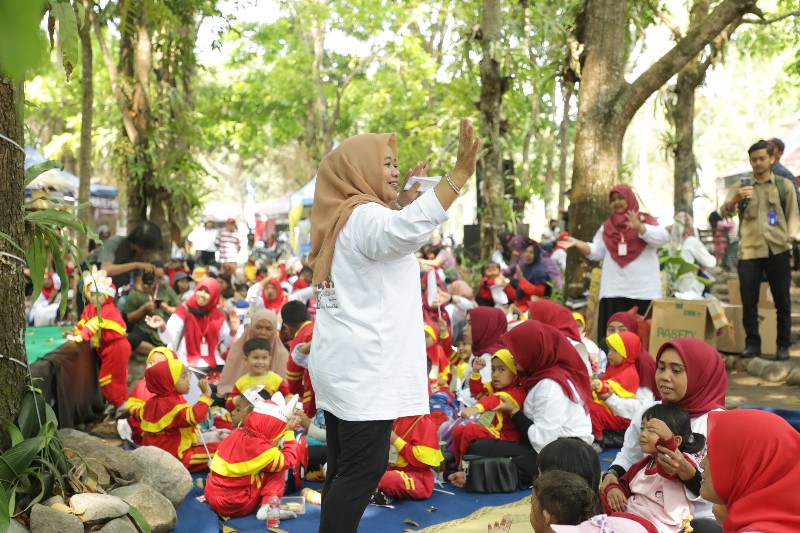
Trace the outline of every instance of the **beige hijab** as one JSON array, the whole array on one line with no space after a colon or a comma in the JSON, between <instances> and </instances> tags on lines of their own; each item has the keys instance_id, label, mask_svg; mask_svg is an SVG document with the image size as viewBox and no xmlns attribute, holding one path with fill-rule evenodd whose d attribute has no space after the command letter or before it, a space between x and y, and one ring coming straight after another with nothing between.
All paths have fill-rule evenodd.
<instances>
[{"instance_id":1,"label":"beige hijab","mask_svg":"<svg viewBox=\"0 0 800 533\"><path fill-rule=\"evenodd\" d=\"M268 309L260 309L252 315L251 322L240 338L236 340L230 349L217 386L217 396L221 397L230 394L236 381L248 372L243 347L245 343L253 337L252 332L253 325L264 320L269 320L275 327L275 337L271 343L270 352L271 356L270 369L285 379L286 375L286 368L289 355L287 350L281 342L277 324L277 315Z\"/></svg>"},{"instance_id":2,"label":"beige hijab","mask_svg":"<svg viewBox=\"0 0 800 533\"><path fill-rule=\"evenodd\" d=\"M311 219L311 240L312 250L309 256L309 263L314 272L312 282L316 285L326 280L330 273L336 239L354 209L364 203L375 202L387 207L395 194L389 194L387 185L383 179L384 148L388 145L397 158L397 142L394 134L363 134L348 138L323 158L318 169Z\"/></svg>"}]
</instances>

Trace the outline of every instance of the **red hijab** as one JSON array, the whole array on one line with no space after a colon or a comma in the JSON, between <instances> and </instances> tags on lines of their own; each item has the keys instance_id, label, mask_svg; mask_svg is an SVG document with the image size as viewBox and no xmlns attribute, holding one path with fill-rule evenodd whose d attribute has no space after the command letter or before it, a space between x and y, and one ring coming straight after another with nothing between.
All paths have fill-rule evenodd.
<instances>
[{"instance_id":1,"label":"red hijab","mask_svg":"<svg viewBox=\"0 0 800 533\"><path fill-rule=\"evenodd\" d=\"M724 363L718 351L700 339L688 338L679 338L661 345L656 358L657 365L665 349L673 348L679 353L685 367L687 376L687 389L683 398L676 403L684 408L692 418L696 417L714 410L725 408L725 398L727 387L727 376Z\"/></svg>"},{"instance_id":2,"label":"red hijab","mask_svg":"<svg viewBox=\"0 0 800 533\"><path fill-rule=\"evenodd\" d=\"M716 492L727 505L728 513L723 525L725 531L735 533L750 531L762 531L772 533L787 533L800 531L800 493L797 488L800 477L800 434L778 415L758 410L741 409L733 411L710 413L708 420L708 459L713 484Z\"/></svg>"},{"instance_id":3,"label":"red hijab","mask_svg":"<svg viewBox=\"0 0 800 533\"><path fill-rule=\"evenodd\" d=\"M276 296L272 299L267 298L266 290L262 291L261 295L265 308L277 314L279 314L284 304L288 301L288 297L286 296L279 280L272 280L267 284L270 284L276 288Z\"/></svg>"},{"instance_id":4,"label":"red hijab","mask_svg":"<svg viewBox=\"0 0 800 533\"><path fill-rule=\"evenodd\" d=\"M472 352L477 357L487 353L492 354L505 347L500 338L506 332L508 327L506 315L501 309L490 307L477 307L467 311L470 321L472 336Z\"/></svg>"},{"instance_id":5,"label":"red hijab","mask_svg":"<svg viewBox=\"0 0 800 533\"><path fill-rule=\"evenodd\" d=\"M608 346L622 355L624 359L621 365L613 365L609 364L603 376L603 380L613 380L618 382L627 390L635 393L639 386L638 373L631 372L631 376L632 380L625 379L623 372L629 368L635 367L635 362L638 358L641 351L641 342L639 338L635 333L629 332L621 332L610 336L606 339ZM621 345L617 344L621 340ZM615 337L619 338L618 342Z\"/></svg>"},{"instance_id":6,"label":"red hijab","mask_svg":"<svg viewBox=\"0 0 800 533\"><path fill-rule=\"evenodd\" d=\"M226 319L224 312L217 308L220 297L220 287L215 278L207 277L196 284L195 293L201 289L205 289L210 295L209 302L201 308L196 301L196 294L191 296L186 302L185 306L179 306L174 313L184 321L184 335L187 357L187 361L190 366L196 366L199 360L205 359L208 367L216 367L215 351L220 341L220 330ZM208 348L208 357L201 357L200 348L204 338Z\"/></svg>"},{"instance_id":7,"label":"red hijab","mask_svg":"<svg viewBox=\"0 0 800 533\"><path fill-rule=\"evenodd\" d=\"M154 423L162 420L167 414L171 413L174 407L185 403L184 398L178 394L175 386L184 367L183 363L175 359L170 359L158 363L145 370L145 381L146 387L152 395L145 403L142 416L143 420ZM172 413L173 419L176 413Z\"/></svg>"},{"instance_id":8,"label":"red hijab","mask_svg":"<svg viewBox=\"0 0 800 533\"><path fill-rule=\"evenodd\" d=\"M537 300L528 304L529 314L530 318L554 327L570 340L578 342L581 342L581 338L576 321L571 312L567 308L556 303L550 300Z\"/></svg>"},{"instance_id":9,"label":"red hijab","mask_svg":"<svg viewBox=\"0 0 800 533\"><path fill-rule=\"evenodd\" d=\"M582 400L584 408L587 412L593 401L589 378L582 358L568 340L557 330L551 326L532 320L527 320L502 336L501 340L509 350L523 369L523 373L519 376L522 384L526 389L530 389L543 379L551 379L559 384L565 395L572 401L578 403ZM568 381L572 383L580 398L576 398L572 389L568 384Z\"/></svg>"},{"instance_id":10,"label":"red hijab","mask_svg":"<svg viewBox=\"0 0 800 533\"><path fill-rule=\"evenodd\" d=\"M656 362L652 355L647 351L642 348L638 356L635 361L635 365L640 379L640 386L644 386L652 391L656 399L662 399L655 380ZM633 314L626 312L620 312L612 315L607 322L606 329L611 322L616 321L622 323L628 331L638 335L638 323Z\"/></svg>"},{"instance_id":11,"label":"red hijab","mask_svg":"<svg viewBox=\"0 0 800 533\"><path fill-rule=\"evenodd\" d=\"M646 247L647 243L641 239L638 231L630 227L627 214L617 214L612 212L610 217L603 223L603 238L609 253L614 261L623 268L636 259ZM633 211L641 222L650 225L658 225L656 219L649 214L640 212L638 201L631 187L625 184L621 184L613 187L609 194L609 202L613 193L618 193L626 200L629 211ZM624 236L627 249L627 254L623 256L618 255L618 248Z\"/></svg>"}]
</instances>

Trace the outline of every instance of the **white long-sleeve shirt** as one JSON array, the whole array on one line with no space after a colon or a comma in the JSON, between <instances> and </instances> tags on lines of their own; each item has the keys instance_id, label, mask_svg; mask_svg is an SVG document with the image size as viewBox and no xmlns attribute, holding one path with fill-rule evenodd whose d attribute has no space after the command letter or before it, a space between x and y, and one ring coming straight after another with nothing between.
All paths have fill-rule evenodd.
<instances>
[{"instance_id":1,"label":"white long-sleeve shirt","mask_svg":"<svg viewBox=\"0 0 800 533\"><path fill-rule=\"evenodd\" d=\"M644 224L645 232L639 236L647 245L638 257L623 268L611 258L603 238L603 225L598 229L592 241L588 244L590 251L588 259L602 262L602 271L599 298L614 297L623 297L642 300L652 300L662 298L662 291L659 260L657 254L657 249L664 245L669 239L669 234L664 227Z\"/></svg>"},{"instance_id":2,"label":"white long-sleeve shirt","mask_svg":"<svg viewBox=\"0 0 800 533\"><path fill-rule=\"evenodd\" d=\"M185 326L184 321L176 314L172 314L168 320L164 331L159 331L159 335L163 343L171 346L176 356L185 363L187 363L187 355L185 343L185 335L181 338L180 343L177 347L174 346ZM217 366L225 363L220 354L226 350L220 350L220 344L228 347L232 344L233 340L228 322L224 321L220 329L219 336L220 343L214 349L214 354ZM200 364L205 364L204 360L200 358Z\"/></svg>"},{"instance_id":3,"label":"white long-sleeve shirt","mask_svg":"<svg viewBox=\"0 0 800 533\"><path fill-rule=\"evenodd\" d=\"M640 414L639 419L641 419L641 413L646 409L656 403L655 397L651 389L640 385L633 398L622 398L613 393L604 401L614 412L618 416L629 419L633 419L638 412Z\"/></svg>"},{"instance_id":4,"label":"white long-sleeve shirt","mask_svg":"<svg viewBox=\"0 0 800 533\"><path fill-rule=\"evenodd\" d=\"M637 411L631 418L631 423L625 433L623 447L617 455L612 464L620 466L626 470L630 469L635 463L644 458L639 442L639 436L641 432L642 415L649 405ZM694 504L694 517L699 518L705 518L712 517L711 504L687 490L687 496ZM708 433L707 423L708 419L708 412L690 419L691 431L707 437ZM705 448L702 452L693 456L695 463L699 464L706 452Z\"/></svg>"},{"instance_id":5,"label":"white long-sleeve shirt","mask_svg":"<svg viewBox=\"0 0 800 533\"><path fill-rule=\"evenodd\" d=\"M693 236L689 236L682 242L680 252L681 258L688 262L697 264L704 268L713 268L716 264L716 258L710 253L702 242L697 238Z\"/></svg>"},{"instance_id":6,"label":"white long-sleeve shirt","mask_svg":"<svg viewBox=\"0 0 800 533\"><path fill-rule=\"evenodd\" d=\"M351 421L387 420L429 412L428 389L419 268L414 252L424 245L436 227L448 219L432 189L400 211L392 211L376 203L363 204L355 208L336 239L329 281L318 285L317 310L309 367L318 406L341 419Z\"/></svg>"},{"instance_id":7,"label":"white long-sleeve shirt","mask_svg":"<svg viewBox=\"0 0 800 533\"><path fill-rule=\"evenodd\" d=\"M576 437L591 445L593 440L590 415L580 402L573 402L563 391L561 387L556 381L549 379L542 379L528 393L523 404L523 412L533 423L528 430L528 438L534 450L538 453L548 444L559 438L568 437ZM575 397L579 399L579 395L570 381L570 386Z\"/></svg>"}]
</instances>

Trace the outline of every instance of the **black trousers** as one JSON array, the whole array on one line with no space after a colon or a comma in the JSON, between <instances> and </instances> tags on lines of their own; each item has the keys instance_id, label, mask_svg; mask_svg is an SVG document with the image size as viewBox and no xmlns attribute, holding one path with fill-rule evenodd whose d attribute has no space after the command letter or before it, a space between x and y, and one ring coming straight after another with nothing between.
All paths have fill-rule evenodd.
<instances>
[{"instance_id":1,"label":"black trousers","mask_svg":"<svg viewBox=\"0 0 800 533\"><path fill-rule=\"evenodd\" d=\"M777 336L776 343L778 347L789 347L791 343L791 309L790 288L791 282L790 251L775 255L771 253L767 258L740 260L738 264L738 270L740 285L740 292L743 308L743 324L746 334L746 345L761 348L761 341L758 325L758 302L761 282L765 279L769 284L774 300L777 313Z\"/></svg>"},{"instance_id":2,"label":"black trousers","mask_svg":"<svg viewBox=\"0 0 800 533\"><path fill-rule=\"evenodd\" d=\"M342 420L325 411L328 469L322 492L322 502L319 533L356 533L361 518L388 465L390 438L393 420L353 422Z\"/></svg>"},{"instance_id":3,"label":"black trousers","mask_svg":"<svg viewBox=\"0 0 800 533\"><path fill-rule=\"evenodd\" d=\"M605 343L607 323L611 316L619 312L626 312L635 306L638 307L638 313L643 315L647 312L652 300L641 300L622 297L605 297L600 300L598 305L597 340L598 346L607 351Z\"/></svg>"}]
</instances>

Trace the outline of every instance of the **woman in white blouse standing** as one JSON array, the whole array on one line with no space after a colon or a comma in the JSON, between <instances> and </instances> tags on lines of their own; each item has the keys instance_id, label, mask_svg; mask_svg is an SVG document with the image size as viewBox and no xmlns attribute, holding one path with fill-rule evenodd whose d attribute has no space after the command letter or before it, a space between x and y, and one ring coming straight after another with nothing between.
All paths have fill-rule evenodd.
<instances>
[{"instance_id":1,"label":"woman in white blouse standing","mask_svg":"<svg viewBox=\"0 0 800 533\"><path fill-rule=\"evenodd\" d=\"M639 211L639 204L631 187L623 184L614 187L609 194L611 215L598 230L591 242L585 242L568 236L560 245L566 249L575 247L590 260L602 262L602 270L599 299L598 324L606 324L611 315L638 306L640 312L644 313L653 299L662 298L662 288L657 250L669 240L669 234L665 228L659 226L655 218ZM598 343L604 346L604 331L598 327Z\"/></svg>"},{"instance_id":2,"label":"woman in white blouse standing","mask_svg":"<svg viewBox=\"0 0 800 533\"><path fill-rule=\"evenodd\" d=\"M327 429L328 469L323 491L319 532L354 532L386 467L390 444L402 447L402 440L391 432L395 418L429 413L428 387L418 264L414 254L447 217L446 213L473 172L480 144L467 120L461 119L457 164L433 189L416 198L418 186L400 194L396 139L393 134L364 134L347 139L324 157L318 170L311 224L313 283L318 289L318 305L309 366L319 408L324 409ZM411 172L416 175L425 175L427 168L420 163Z\"/></svg>"}]
</instances>

